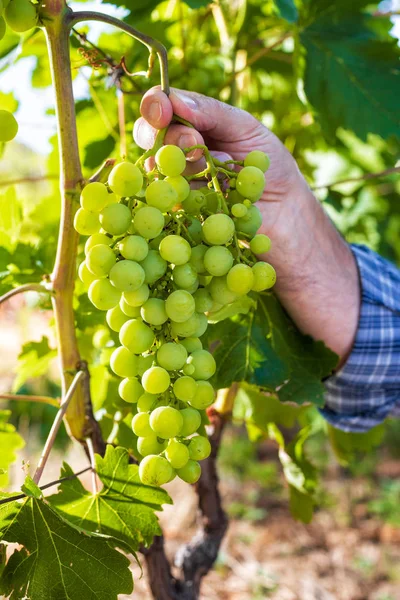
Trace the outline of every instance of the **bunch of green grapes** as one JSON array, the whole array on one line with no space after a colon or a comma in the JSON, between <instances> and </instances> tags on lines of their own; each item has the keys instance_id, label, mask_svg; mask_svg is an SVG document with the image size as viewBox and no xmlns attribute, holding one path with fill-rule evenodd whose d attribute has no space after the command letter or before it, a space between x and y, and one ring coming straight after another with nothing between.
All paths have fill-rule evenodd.
<instances>
[{"instance_id":1,"label":"bunch of green grapes","mask_svg":"<svg viewBox=\"0 0 400 600\"><path fill-rule=\"evenodd\" d=\"M34 4L28 0L0 0L0 40L3 38L6 32L6 24L15 32L22 33L36 26L38 19L37 8L40 4ZM5 142L10 140L1 140Z\"/></svg>"},{"instance_id":2,"label":"bunch of green grapes","mask_svg":"<svg viewBox=\"0 0 400 600\"><path fill-rule=\"evenodd\" d=\"M210 456L211 446L204 427L207 422L206 409L214 402L215 392L209 380L216 372L216 363L211 353L203 347L201 339L207 328L208 315L246 295L271 288L275 281L275 271L269 263L257 261L256 255L266 253L270 247L269 237L256 233L261 223L260 211L254 203L263 193L269 160L263 152L251 152L241 164L241 171L232 171L228 165L212 165L221 175L221 187L192 190L184 173L186 165L185 152L175 146L161 146L155 155L156 167L149 173L143 169L143 157L135 164L127 161L117 164L110 173L107 185L96 181L85 186L81 195L81 206L75 215L75 228L80 234L89 236L85 246L85 260L79 265L79 277L88 288L88 296L97 309L105 311L108 327L119 335L119 345L111 353L110 368L120 378L119 393L122 400L132 406L132 428L137 438L137 451L141 458L139 473L142 483L156 486L163 485L177 476L189 483L195 483L202 473L199 462Z\"/></svg>"}]
</instances>

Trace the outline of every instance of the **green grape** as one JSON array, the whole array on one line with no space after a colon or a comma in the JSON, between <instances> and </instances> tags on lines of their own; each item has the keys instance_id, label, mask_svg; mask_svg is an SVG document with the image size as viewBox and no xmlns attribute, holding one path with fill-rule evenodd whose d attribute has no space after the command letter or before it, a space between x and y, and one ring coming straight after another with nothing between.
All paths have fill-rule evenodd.
<instances>
[{"instance_id":1,"label":"green grape","mask_svg":"<svg viewBox=\"0 0 400 600\"><path fill-rule=\"evenodd\" d=\"M165 455L168 461L174 469L178 469L184 467L187 463L189 459L189 452L188 447L184 444L175 440L170 440L167 447L165 451Z\"/></svg>"},{"instance_id":2,"label":"green grape","mask_svg":"<svg viewBox=\"0 0 400 600\"><path fill-rule=\"evenodd\" d=\"M107 323L111 330L116 331L114 332L119 332L123 324L129 320L129 317L124 313L119 304L113 308L107 311L106 318Z\"/></svg>"},{"instance_id":3,"label":"green grape","mask_svg":"<svg viewBox=\"0 0 400 600\"><path fill-rule=\"evenodd\" d=\"M169 371L179 370L183 367L186 362L188 355L186 348L182 344L178 343L169 342L161 345L157 353L157 361L160 366Z\"/></svg>"},{"instance_id":4,"label":"green grape","mask_svg":"<svg viewBox=\"0 0 400 600\"><path fill-rule=\"evenodd\" d=\"M183 424L183 418L178 410L170 406L162 406L153 410L150 416L150 424L153 431L160 437L166 439L173 438L179 435L181 429Z\"/></svg>"},{"instance_id":5,"label":"green grape","mask_svg":"<svg viewBox=\"0 0 400 600\"><path fill-rule=\"evenodd\" d=\"M148 412L152 410L156 402L157 402L158 396L144 392L146 393L142 394L138 400L137 404L137 408L139 412Z\"/></svg>"},{"instance_id":6,"label":"green grape","mask_svg":"<svg viewBox=\"0 0 400 600\"><path fill-rule=\"evenodd\" d=\"M164 450L166 446L166 442L159 442L157 436L154 434L149 436L143 437L139 437L137 441L137 449L140 454L145 457L146 456L154 454L159 454Z\"/></svg>"},{"instance_id":7,"label":"green grape","mask_svg":"<svg viewBox=\"0 0 400 600\"><path fill-rule=\"evenodd\" d=\"M199 410L203 410L209 406L214 402L215 397L215 393L213 388L211 384L207 381L198 380L197 385L196 392L194 396L189 402L190 406Z\"/></svg>"},{"instance_id":8,"label":"green grape","mask_svg":"<svg viewBox=\"0 0 400 600\"><path fill-rule=\"evenodd\" d=\"M209 275L199 275L199 282L201 286L205 287L209 285L213 278L213 276Z\"/></svg>"},{"instance_id":9,"label":"green grape","mask_svg":"<svg viewBox=\"0 0 400 600\"><path fill-rule=\"evenodd\" d=\"M183 322L176 322L172 321L172 332L174 336L185 337L200 337L206 331L208 322L205 316L198 313L194 313L190 318Z\"/></svg>"},{"instance_id":10,"label":"green grape","mask_svg":"<svg viewBox=\"0 0 400 600\"><path fill-rule=\"evenodd\" d=\"M135 377L130 377L122 380L119 385L118 391L120 396L125 402L132 403L136 403L143 394L144 390L138 379Z\"/></svg>"},{"instance_id":11,"label":"green grape","mask_svg":"<svg viewBox=\"0 0 400 600\"><path fill-rule=\"evenodd\" d=\"M162 174L171 177L176 177L182 174L186 167L186 158L184 153L179 147L172 145L165 145L158 150L155 156L156 165Z\"/></svg>"},{"instance_id":12,"label":"green grape","mask_svg":"<svg viewBox=\"0 0 400 600\"><path fill-rule=\"evenodd\" d=\"M243 204L237 204L239 203L232 205L231 211L232 215L239 218L243 217L247 214L248 210L246 206Z\"/></svg>"},{"instance_id":13,"label":"green grape","mask_svg":"<svg viewBox=\"0 0 400 600\"><path fill-rule=\"evenodd\" d=\"M190 259L190 263L198 274L206 273L206 269L204 263L204 257L208 249L208 247L202 244L201 245L195 246L192 250Z\"/></svg>"},{"instance_id":14,"label":"green grape","mask_svg":"<svg viewBox=\"0 0 400 600\"><path fill-rule=\"evenodd\" d=\"M129 235L122 240L119 244L119 250L122 256L126 259L134 261L140 262L144 260L148 254L149 249L148 245L146 241L143 237L135 235Z\"/></svg>"},{"instance_id":15,"label":"green grape","mask_svg":"<svg viewBox=\"0 0 400 600\"><path fill-rule=\"evenodd\" d=\"M97 279L96 276L91 273L88 269L86 263L86 261L83 261L79 266L78 271L78 275L81 281L87 286L88 286L94 281Z\"/></svg>"},{"instance_id":16,"label":"green grape","mask_svg":"<svg viewBox=\"0 0 400 600\"><path fill-rule=\"evenodd\" d=\"M194 398L197 390L197 383L192 377L184 375L185 376L180 377L174 382L173 389L175 396L180 400L186 402Z\"/></svg>"},{"instance_id":17,"label":"green grape","mask_svg":"<svg viewBox=\"0 0 400 600\"><path fill-rule=\"evenodd\" d=\"M210 191L206 196L207 208L209 212L213 213L217 213L219 209L219 199L218 195L214 190L210 190Z\"/></svg>"},{"instance_id":18,"label":"green grape","mask_svg":"<svg viewBox=\"0 0 400 600\"><path fill-rule=\"evenodd\" d=\"M227 201L231 206L237 204L242 204L245 198L235 189L230 189L227 195ZM235 186L236 184L236 180L234 180L235 182Z\"/></svg>"},{"instance_id":19,"label":"green grape","mask_svg":"<svg viewBox=\"0 0 400 600\"><path fill-rule=\"evenodd\" d=\"M186 349L188 353L191 353L195 351L203 348L202 343L200 339L196 337L188 337L179 342L186 348Z\"/></svg>"},{"instance_id":20,"label":"green grape","mask_svg":"<svg viewBox=\"0 0 400 600\"><path fill-rule=\"evenodd\" d=\"M155 358L154 354L147 354L149 355L145 355L139 356L138 361L138 374L141 376L151 367L153 366L154 358Z\"/></svg>"},{"instance_id":21,"label":"green grape","mask_svg":"<svg viewBox=\"0 0 400 600\"><path fill-rule=\"evenodd\" d=\"M202 421L200 412L193 408L189 407L181 410L180 412L183 419L183 424L182 428L180 432L180 436L184 437L188 437L197 431L200 426Z\"/></svg>"},{"instance_id":22,"label":"green grape","mask_svg":"<svg viewBox=\"0 0 400 600\"><path fill-rule=\"evenodd\" d=\"M97 279L91 283L88 292L88 296L93 305L100 310L108 310L115 307L119 302L122 294L112 286L108 279Z\"/></svg>"},{"instance_id":23,"label":"green grape","mask_svg":"<svg viewBox=\"0 0 400 600\"><path fill-rule=\"evenodd\" d=\"M121 328L119 337L122 345L129 349L133 354L140 354L149 350L153 344L155 339L155 336L152 330L140 319L133 319L126 322Z\"/></svg>"},{"instance_id":24,"label":"green grape","mask_svg":"<svg viewBox=\"0 0 400 600\"><path fill-rule=\"evenodd\" d=\"M85 254L87 255L91 248L92 248L97 245L109 245L112 241L112 239L105 234L101 233L95 233L88 238L85 244Z\"/></svg>"},{"instance_id":25,"label":"green grape","mask_svg":"<svg viewBox=\"0 0 400 600\"><path fill-rule=\"evenodd\" d=\"M203 436L196 436L191 439L188 447L190 459L200 461L205 459L209 457L211 453L211 445L207 437Z\"/></svg>"},{"instance_id":26,"label":"green grape","mask_svg":"<svg viewBox=\"0 0 400 600\"><path fill-rule=\"evenodd\" d=\"M74 217L74 227L77 232L82 235L88 236L96 233L99 231L100 227L99 217L98 214L90 212L80 208L76 213Z\"/></svg>"},{"instance_id":27,"label":"green grape","mask_svg":"<svg viewBox=\"0 0 400 600\"><path fill-rule=\"evenodd\" d=\"M254 281L254 276L252 268L250 266L243 264L237 264L232 267L227 275L226 280L228 288L234 293L240 296L246 295L252 288Z\"/></svg>"},{"instance_id":28,"label":"green grape","mask_svg":"<svg viewBox=\"0 0 400 600\"><path fill-rule=\"evenodd\" d=\"M147 239L151 239L157 237L162 231L164 227L164 217L162 213L159 209L152 206L146 206L135 214L133 221L134 228L141 236Z\"/></svg>"},{"instance_id":29,"label":"green grape","mask_svg":"<svg viewBox=\"0 0 400 600\"><path fill-rule=\"evenodd\" d=\"M213 376L216 370L216 365L215 360L211 353L206 350L202 349L193 352L190 356L188 360L188 364L194 367L194 371L192 375L193 379L198 380L204 380L208 379Z\"/></svg>"},{"instance_id":30,"label":"green grape","mask_svg":"<svg viewBox=\"0 0 400 600\"><path fill-rule=\"evenodd\" d=\"M166 369L158 366L154 366L149 368L142 376L142 384L145 391L152 394L160 394L166 391L170 384L170 378L169 374Z\"/></svg>"},{"instance_id":31,"label":"green grape","mask_svg":"<svg viewBox=\"0 0 400 600\"><path fill-rule=\"evenodd\" d=\"M174 177L166 177L165 181L169 183L175 191L177 195L178 202L183 202L188 196L190 192L190 185L184 177L180 176Z\"/></svg>"},{"instance_id":32,"label":"green grape","mask_svg":"<svg viewBox=\"0 0 400 600\"><path fill-rule=\"evenodd\" d=\"M198 285L198 280L197 273L190 263L185 264L176 266L173 271L173 280L176 286L180 288L186 289L191 288L197 283Z\"/></svg>"},{"instance_id":33,"label":"green grape","mask_svg":"<svg viewBox=\"0 0 400 600\"><path fill-rule=\"evenodd\" d=\"M193 295L195 301L195 305L196 311L200 313L204 313L210 311L213 305L213 301L208 291L204 288L199 288Z\"/></svg>"},{"instance_id":34,"label":"green grape","mask_svg":"<svg viewBox=\"0 0 400 600\"><path fill-rule=\"evenodd\" d=\"M223 308L224 305L223 305L219 303L214 301L213 304L213 305L209 312L211 313L211 314L216 312Z\"/></svg>"},{"instance_id":35,"label":"green grape","mask_svg":"<svg viewBox=\"0 0 400 600\"><path fill-rule=\"evenodd\" d=\"M108 183L112 191L116 193L118 196L127 197L134 196L141 190L143 183L143 176L139 168L132 163L125 161L114 166L108 178Z\"/></svg>"},{"instance_id":36,"label":"green grape","mask_svg":"<svg viewBox=\"0 0 400 600\"><path fill-rule=\"evenodd\" d=\"M171 480L173 473L172 467L166 459L157 455L149 455L143 458L139 466L139 476L142 483L148 485L156 487L164 484Z\"/></svg>"},{"instance_id":37,"label":"green grape","mask_svg":"<svg viewBox=\"0 0 400 600\"><path fill-rule=\"evenodd\" d=\"M149 415L145 412L139 412L133 417L132 422L132 429L135 434L139 437L144 437L154 434L150 426L150 419Z\"/></svg>"},{"instance_id":38,"label":"green grape","mask_svg":"<svg viewBox=\"0 0 400 600\"><path fill-rule=\"evenodd\" d=\"M176 290L169 295L166 301L165 306L168 317L175 322L182 323L191 317L195 311L195 302L192 295L185 290Z\"/></svg>"},{"instance_id":39,"label":"green grape","mask_svg":"<svg viewBox=\"0 0 400 600\"><path fill-rule=\"evenodd\" d=\"M190 459L189 460L186 465L182 468L177 470L177 474L179 478L186 482L190 484L194 484L199 480L201 473L201 468L198 462Z\"/></svg>"},{"instance_id":40,"label":"green grape","mask_svg":"<svg viewBox=\"0 0 400 600\"><path fill-rule=\"evenodd\" d=\"M123 313L127 316L131 318L135 318L140 317L140 307L134 307L127 303L123 296L120 301L119 305Z\"/></svg>"},{"instance_id":41,"label":"green grape","mask_svg":"<svg viewBox=\"0 0 400 600\"><path fill-rule=\"evenodd\" d=\"M6 110L0 110L0 142L8 142L12 140L16 137L18 130L18 124L13 114ZM4 36L4 32L1 36L1 32L3 28L3 23L5 28L4 18L0 18L0 39Z\"/></svg>"},{"instance_id":42,"label":"green grape","mask_svg":"<svg viewBox=\"0 0 400 600\"><path fill-rule=\"evenodd\" d=\"M254 166L245 166L239 173L237 177L237 183L236 181L237 190L241 195L253 201L259 200L265 188L265 177L263 171Z\"/></svg>"},{"instance_id":43,"label":"green grape","mask_svg":"<svg viewBox=\"0 0 400 600\"><path fill-rule=\"evenodd\" d=\"M202 191L198 190L191 190L187 198L182 203L182 207L185 213L191 215L196 215L200 214L201 209L206 205L206 196Z\"/></svg>"},{"instance_id":44,"label":"green grape","mask_svg":"<svg viewBox=\"0 0 400 600\"><path fill-rule=\"evenodd\" d=\"M186 364L183 369L184 374L187 376L191 376L195 371L194 365Z\"/></svg>"},{"instance_id":45,"label":"green grape","mask_svg":"<svg viewBox=\"0 0 400 600\"><path fill-rule=\"evenodd\" d=\"M142 319L151 325L156 326L161 325L167 321L168 317L165 308L165 301L161 299L157 298L150 298L142 305L141 310L141 315Z\"/></svg>"},{"instance_id":46,"label":"green grape","mask_svg":"<svg viewBox=\"0 0 400 600\"><path fill-rule=\"evenodd\" d=\"M144 283L137 289L129 292L125 292L123 296L125 300L130 306L139 308L148 300L150 293L149 287ZM140 310L139 313L140 315Z\"/></svg>"},{"instance_id":47,"label":"green grape","mask_svg":"<svg viewBox=\"0 0 400 600\"><path fill-rule=\"evenodd\" d=\"M198 289L200 284L199 283L199 279L197 278L195 282L189 287L186 288L182 288L184 289L189 292L189 293L193 295L197 290Z\"/></svg>"},{"instance_id":48,"label":"green grape","mask_svg":"<svg viewBox=\"0 0 400 600\"><path fill-rule=\"evenodd\" d=\"M255 254L261 254L265 253L269 251L271 247L271 241L269 237L263 234L257 234L250 242L250 247L251 251Z\"/></svg>"},{"instance_id":49,"label":"green grape","mask_svg":"<svg viewBox=\"0 0 400 600\"><path fill-rule=\"evenodd\" d=\"M100 349L107 345L107 344L110 340L110 333L108 329L104 327L95 332L92 342L94 347L98 349Z\"/></svg>"},{"instance_id":50,"label":"green grape","mask_svg":"<svg viewBox=\"0 0 400 600\"><path fill-rule=\"evenodd\" d=\"M237 294L233 292L229 289L227 285L226 276L220 277L214 277L208 286L208 290L213 300L218 303L222 305L229 304L233 302L237 299Z\"/></svg>"},{"instance_id":51,"label":"green grape","mask_svg":"<svg viewBox=\"0 0 400 600\"><path fill-rule=\"evenodd\" d=\"M242 232L252 237L256 234L262 223L262 216L260 211L258 207L252 204L248 210L247 214L243 218L239 218L235 220L235 227L238 232Z\"/></svg>"},{"instance_id":52,"label":"green grape","mask_svg":"<svg viewBox=\"0 0 400 600\"><path fill-rule=\"evenodd\" d=\"M266 290L272 288L276 281L276 272L273 266L268 263L264 262L257 262L252 268L253 273L254 277L254 281L252 289L258 292Z\"/></svg>"},{"instance_id":53,"label":"green grape","mask_svg":"<svg viewBox=\"0 0 400 600\"><path fill-rule=\"evenodd\" d=\"M20 33L24 32L36 26L37 22L37 12L35 6L28 0L11 0L5 9L4 13L4 17L7 24L13 31Z\"/></svg>"},{"instance_id":54,"label":"green grape","mask_svg":"<svg viewBox=\"0 0 400 600\"><path fill-rule=\"evenodd\" d=\"M108 246L104 244L99 244L92 247L89 251L86 257L86 264L90 272L99 277L105 277L110 271L113 266L116 262L116 257L114 251Z\"/></svg>"},{"instance_id":55,"label":"green grape","mask_svg":"<svg viewBox=\"0 0 400 600\"><path fill-rule=\"evenodd\" d=\"M160 243L161 243L162 239L168 235L167 232L163 231L162 230L161 234L149 241L149 248L153 249L158 251ZM166 217L165 219L165 224L166 222Z\"/></svg>"},{"instance_id":56,"label":"green grape","mask_svg":"<svg viewBox=\"0 0 400 600\"><path fill-rule=\"evenodd\" d=\"M186 263L190 260L191 252L190 244L183 238L177 235L168 235L160 242L159 251L163 259L175 265L182 265Z\"/></svg>"},{"instance_id":57,"label":"green grape","mask_svg":"<svg viewBox=\"0 0 400 600\"><path fill-rule=\"evenodd\" d=\"M203 231L201 222L197 219L197 218L193 217L190 219L190 223L187 228L190 235L195 244L200 244L203 240Z\"/></svg>"},{"instance_id":58,"label":"green grape","mask_svg":"<svg viewBox=\"0 0 400 600\"><path fill-rule=\"evenodd\" d=\"M213 214L206 219L203 224L203 235L206 242L211 245L223 245L231 241L235 230L235 225L231 218L225 214Z\"/></svg>"},{"instance_id":59,"label":"green grape","mask_svg":"<svg viewBox=\"0 0 400 600\"><path fill-rule=\"evenodd\" d=\"M270 160L268 155L264 152L257 150L252 151L250 153L245 157L244 162L245 167L251 166L256 167L264 173L267 171L270 165Z\"/></svg>"},{"instance_id":60,"label":"green grape","mask_svg":"<svg viewBox=\"0 0 400 600\"><path fill-rule=\"evenodd\" d=\"M108 193L107 187L103 183L99 182L93 182L86 185L83 189L81 193L80 199L80 203L82 208L91 212L95 212L99 213L109 204Z\"/></svg>"},{"instance_id":61,"label":"green grape","mask_svg":"<svg viewBox=\"0 0 400 600\"><path fill-rule=\"evenodd\" d=\"M138 370L137 371L138 364L138 357L131 353L126 347L120 346L113 351L110 358L110 366L113 372L117 375L121 377L136 377Z\"/></svg>"},{"instance_id":62,"label":"green grape","mask_svg":"<svg viewBox=\"0 0 400 600\"><path fill-rule=\"evenodd\" d=\"M216 276L221 276L225 275L229 271L232 266L233 262L233 257L231 252L224 246L213 246L208 249L204 257L204 264L206 269L211 275Z\"/></svg>"},{"instance_id":63,"label":"green grape","mask_svg":"<svg viewBox=\"0 0 400 600\"><path fill-rule=\"evenodd\" d=\"M6 32L6 23L3 17L1 15L0 18L0 39L1 41L4 37ZM4 121L2 123L2 118L0 113L0 141L11 141L9 140L5 140L1 139L2 136L7 137L11 134L7 133L9 134L4 134L2 129ZM11 139L13 139L14 135ZM1 10L0 13L2 12Z\"/></svg>"},{"instance_id":64,"label":"green grape","mask_svg":"<svg viewBox=\"0 0 400 600\"><path fill-rule=\"evenodd\" d=\"M139 289L143 285L145 277L145 273L142 267L136 262L128 260L121 260L114 265L110 271L109 278L112 284L119 290L124 292L135 291Z\"/></svg>"},{"instance_id":65,"label":"green grape","mask_svg":"<svg viewBox=\"0 0 400 600\"><path fill-rule=\"evenodd\" d=\"M119 204L109 204L100 212L100 222L103 229L114 236L126 233L130 226L132 217L130 209L123 204L117 203Z\"/></svg>"},{"instance_id":66,"label":"green grape","mask_svg":"<svg viewBox=\"0 0 400 600\"><path fill-rule=\"evenodd\" d=\"M156 208L162 212L170 211L178 201L178 194L174 187L166 180L155 180L147 187L145 195L146 199L148 205Z\"/></svg>"}]
</instances>

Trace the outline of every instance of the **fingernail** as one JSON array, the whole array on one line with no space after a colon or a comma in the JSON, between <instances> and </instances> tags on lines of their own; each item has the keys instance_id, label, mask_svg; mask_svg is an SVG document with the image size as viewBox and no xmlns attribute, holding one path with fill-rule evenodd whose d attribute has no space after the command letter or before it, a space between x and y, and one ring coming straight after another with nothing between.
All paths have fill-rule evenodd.
<instances>
[{"instance_id":1,"label":"fingernail","mask_svg":"<svg viewBox=\"0 0 400 600\"><path fill-rule=\"evenodd\" d=\"M175 96L189 108L195 111L198 107L198 105L197 101L183 93L179 91L174 91Z\"/></svg>"},{"instance_id":2,"label":"fingernail","mask_svg":"<svg viewBox=\"0 0 400 600\"><path fill-rule=\"evenodd\" d=\"M161 103L157 101L153 101L150 105L148 111L148 118L153 122L159 122L161 118L162 114L162 110Z\"/></svg>"},{"instance_id":3,"label":"fingernail","mask_svg":"<svg viewBox=\"0 0 400 600\"><path fill-rule=\"evenodd\" d=\"M195 136L191 134L184 134L182 135L181 135L178 141L178 144L180 148L187 148L193 146L197 144L197 140Z\"/></svg>"}]
</instances>

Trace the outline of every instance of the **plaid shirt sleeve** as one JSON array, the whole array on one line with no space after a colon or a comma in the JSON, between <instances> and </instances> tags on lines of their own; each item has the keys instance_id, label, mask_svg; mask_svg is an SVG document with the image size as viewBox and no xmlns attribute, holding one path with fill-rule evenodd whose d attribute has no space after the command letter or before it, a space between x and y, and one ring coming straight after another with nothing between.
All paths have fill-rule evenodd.
<instances>
[{"instance_id":1,"label":"plaid shirt sleeve","mask_svg":"<svg viewBox=\"0 0 400 600\"><path fill-rule=\"evenodd\" d=\"M362 291L361 309L357 333L351 354L342 368L326 381L325 406L321 411L322 415L335 427L345 431L364 432L381 423L390 415L400 416L400 271L392 264L364 246L351 245L358 266Z\"/></svg>"}]
</instances>

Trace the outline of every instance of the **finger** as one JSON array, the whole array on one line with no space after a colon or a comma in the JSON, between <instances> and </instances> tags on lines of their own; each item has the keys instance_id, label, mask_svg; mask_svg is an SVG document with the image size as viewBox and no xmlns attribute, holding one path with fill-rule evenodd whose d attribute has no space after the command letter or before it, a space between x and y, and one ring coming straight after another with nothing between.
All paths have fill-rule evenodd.
<instances>
[{"instance_id":1,"label":"finger","mask_svg":"<svg viewBox=\"0 0 400 600\"><path fill-rule=\"evenodd\" d=\"M173 108L169 98L158 86L150 89L142 98L140 109L142 115L148 122L151 125L156 129L161 129L169 125L172 119L173 113Z\"/></svg>"},{"instance_id":2,"label":"finger","mask_svg":"<svg viewBox=\"0 0 400 600\"><path fill-rule=\"evenodd\" d=\"M182 125L171 125L165 137L165 144L173 144L178 146L182 149L197 145L204 145L204 140L200 133L193 129ZM139 147L146 150L153 147L157 133L157 130L152 126L142 117L135 122L133 134L135 141ZM192 161L197 161L202 153L202 149L191 151L187 156L187 160Z\"/></svg>"}]
</instances>

